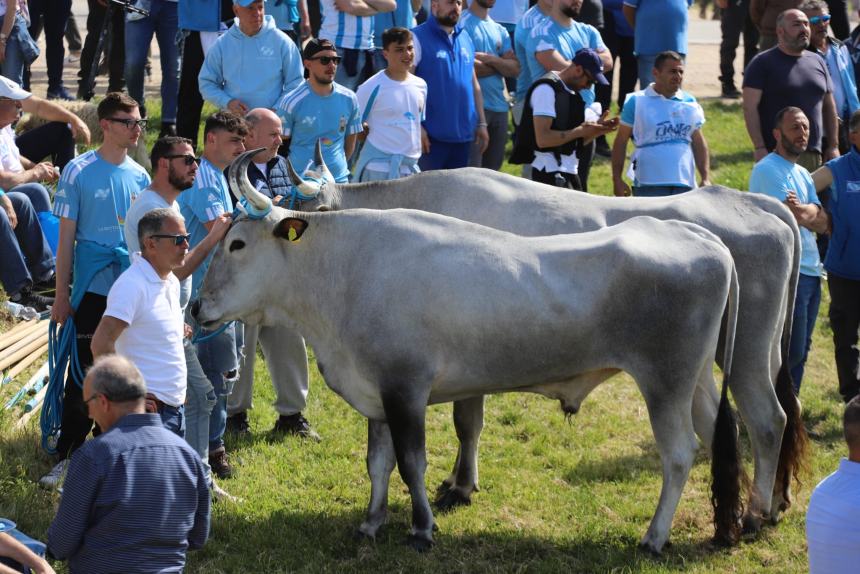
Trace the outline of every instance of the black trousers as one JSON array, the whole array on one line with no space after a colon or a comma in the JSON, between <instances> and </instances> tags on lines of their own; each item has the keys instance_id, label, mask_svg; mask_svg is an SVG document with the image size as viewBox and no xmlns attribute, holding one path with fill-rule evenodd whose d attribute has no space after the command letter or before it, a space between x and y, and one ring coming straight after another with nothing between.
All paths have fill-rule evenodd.
<instances>
[{"instance_id":1,"label":"black trousers","mask_svg":"<svg viewBox=\"0 0 860 574\"><path fill-rule=\"evenodd\" d=\"M183 42L177 111L177 135L192 140L192 146L196 148L202 110L204 102L199 89L198 76L204 60L204 56L199 31L190 31Z\"/></svg>"},{"instance_id":2,"label":"black trousers","mask_svg":"<svg viewBox=\"0 0 860 574\"><path fill-rule=\"evenodd\" d=\"M829 319L832 327L840 395L846 403L860 392L860 383L858 369L858 362L860 354L855 346L858 341L858 328L860 328L860 281L843 278L829 272L827 281L831 300Z\"/></svg>"},{"instance_id":3,"label":"black trousers","mask_svg":"<svg viewBox=\"0 0 860 574\"><path fill-rule=\"evenodd\" d=\"M636 59L634 52L634 37L618 36L615 31L615 20L612 11L604 10L604 16L605 26L600 32L603 40L613 57L613 66L620 64L618 94L618 107L620 111L628 94L635 90L636 83L638 79L638 71ZM604 110L610 108L613 85L613 74L608 74L607 78L610 82L609 86L597 85L595 87L597 101L601 103Z\"/></svg>"},{"instance_id":4,"label":"black trousers","mask_svg":"<svg viewBox=\"0 0 860 574\"><path fill-rule=\"evenodd\" d=\"M124 10L114 7L112 15L111 30L112 38L109 51L106 55L108 63L109 75L108 92L123 91L125 83L124 78L125 53L124 46ZM96 0L87 0L89 11L86 24L87 32L80 61L81 66L78 74L80 87L84 85L89 74L107 9Z\"/></svg>"},{"instance_id":5,"label":"black trousers","mask_svg":"<svg viewBox=\"0 0 860 574\"><path fill-rule=\"evenodd\" d=\"M50 156L53 164L62 170L65 166L75 155L75 144L73 135L68 125L62 122L51 122L18 135L15 141L21 154L32 162L37 163Z\"/></svg>"},{"instance_id":6,"label":"black trousers","mask_svg":"<svg viewBox=\"0 0 860 574\"><path fill-rule=\"evenodd\" d=\"M93 422L88 415L87 405L83 403L82 388L83 381L78 381L70 374L66 380L63 401L63 410L61 424L61 432L57 445L57 452L60 460L67 458L84 443L87 435L93 427ZM77 333L76 347L81 368L84 372L94 363L90 347L93 335L106 309L107 297L87 292L84 296L73 318ZM93 434L99 434L97 429Z\"/></svg>"},{"instance_id":7,"label":"black trousers","mask_svg":"<svg viewBox=\"0 0 860 574\"><path fill-rule=\"evenodd\" d=\"M734 87L734 61L740 38L742 33L744 40L744 58L743 69L745 70L750 61L758 52L757 46L759 37L758 31L751 20L749 12L749 0L731 0L726 8L722 10L721 23L722 40L720 46L720 82L727 87Z\"/></svg>"},{"instance_id":8,"label":"black trousers","mask_svg":"<svg viewBox=\"0 0 860 574\"><path fill-rule=\"evenodd\" d=\"M28 30L34 39L38 38L44 26L45 33L45 55L47 67L48 83L48 91L55 91L63 86L62 76L65 53L63 42L67 21L71 13L72 0L29 0L28 5L31 18L31 25ZM29 67L26 67L23 84L29 89Z\"/></svg>"},{"instance_id":9,"label":"black trousers","mask_svg":"<svg viewBox=\"0 0 860 574\"><path fill-rule=\"evenodd\" d=\"M578 191L582 191L583 189L578 175L564 172L546 172L542 170L532 169L532 180L537 182Z\"/></svg>"},{"instance_id":10,"label":"black trousers","mask_svg":"<svg viewBox=\"0 0 860 574\"><path fill-rule=\"evenodd\" d=\"M848 16L847 0L825 0L832 18L830 22L831 29L835 37L840 40L846 40L850 34L850 26Z\"/></svg>"}]
</instances>

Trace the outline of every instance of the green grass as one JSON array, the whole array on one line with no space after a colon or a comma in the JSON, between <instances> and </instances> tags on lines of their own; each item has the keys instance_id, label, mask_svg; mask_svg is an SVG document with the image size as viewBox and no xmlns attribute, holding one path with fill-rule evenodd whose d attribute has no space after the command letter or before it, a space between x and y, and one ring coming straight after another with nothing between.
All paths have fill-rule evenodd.
<instances>
[{"instance_id":1,"label":"green grass","mask_svg":"<svg viewBox=\"0 0 860 574\"><path fill-rule=\"evenodd\" d=\"M238 476L221 484L245 502L214 505L211 539L203 550L189 554L188 573L289 572L643 572L802 572L806 570L804 515L810 491L818 481L834 469L845 452L840 430L841 402L838 396L825 293L802 393L805 420L818 437L812 442L810 471L796 491L795 503L779 526L766 528L758 538L727 550L715 550L708 544L713 532L708 494L709 459L699 455L675 517L670 546L661 558L652 558L636 549L657 504L661 477L660 466L643 401L630 378L621 375L598 388L584 403L581 412L568 425L556 403L533 395L513 394L488 397L481 447L480 486L471 506L437 516L436 547L428 554L418 555L403 545L410 522L410 499L395 471L390 490L390 522L375 543L353 540L353 532L362 519L370 492L365 466L366 428L364 420L324 385L313 364L307 416L324 438L320 444L307 444L295 438L274 438L267 433L277 418L271 406L274 396L263 361L258 362L255 409L251 413L252 437L227 441ZM0 515L15 519L25 531L43 538L59 497L40 489L34 482L51 464L39 449L37 433L32 427L22 434L0 431ZM752 163L739 106L707 103L705 132L712 149L715 182L744 188ZM428 462L426 485L432 491L449 473L457 451L449 404L429 408L427 440ZM593 170L595 191L609 193L608 162L602 161ZM14 417L0 413L0 429L9 427ZM747 467L751 468L748 442L744 434Z\"/></svg>"}]
</instances>

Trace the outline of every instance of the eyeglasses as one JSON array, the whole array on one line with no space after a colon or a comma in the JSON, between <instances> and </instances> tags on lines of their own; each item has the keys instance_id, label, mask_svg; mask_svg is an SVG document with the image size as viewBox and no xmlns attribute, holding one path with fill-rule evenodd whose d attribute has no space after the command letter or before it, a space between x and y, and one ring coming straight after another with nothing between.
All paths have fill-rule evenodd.
<instances>
[{"instance_id":1,"label":"eyeglasses","mask_svg":"<svg viewBox=\"0 0 860 574\"><path fill-rule=\"evenodd\" d=\"M332 62L337 65L341 62L341 57L335 56L334 57L328 56L324 56L316 58L309 58L313 61L318 61L324 65L328 65Z\"/></svg>"},{"instance_id":2,"label":"eyeglasses","mask_svg":"<svg viewBox=\"0 0 860 574\"><path fill-rule=\"evenodd\" d=\"M85 405L92 401L98 397L100 393L94 393L89 399L85 399L83 402Z\"/></svg>"},{"instance_id":3,"label":"eyeglasses","mask_svg":"<svg viewBox=\"0 0 860 574\"><path fill-rule=\"evenodd\" d=\"M809 18L809 24L815 25L821 23L828 23L831 19L831 15L827 14L815 16Z\"/></svg>"},{"instance_id":4,"label":"eyeglasses","mask_svg":"<svg viewBox=\"0 0 860 574\"><path fill-rule=\"evenodd\" d=\"M191 234L154 234L149 236L150 237L158 239L163 238L173 239L174 245L179 246L190 241Z\"/></svg>"},{"instance_id":5,"label":"eyeglasses","mask_svg":"<svg viewBox=\"0 0 860 574\"><path fill-rule=\"evenodd\" d=\"M181 154L177 155L168 155L162 156L169 160L177 159L182 158L184 159L184 164L188 166L199 163L199 158L198 158L191 154Z\"/></svg>"},{"instance_id":6,"label":"eyeglasses","mask_svg":"<svg viewBox=\"0 0 860 574\"><path fill-rule=\"evenodd\" d=\"M141 119L137 120L128 118L104 118L109 121L122 124L126 126L126 128L130 130L137 126L142 130L146 128L148 121L147 119Z\"/></svg>"}]
</instances>

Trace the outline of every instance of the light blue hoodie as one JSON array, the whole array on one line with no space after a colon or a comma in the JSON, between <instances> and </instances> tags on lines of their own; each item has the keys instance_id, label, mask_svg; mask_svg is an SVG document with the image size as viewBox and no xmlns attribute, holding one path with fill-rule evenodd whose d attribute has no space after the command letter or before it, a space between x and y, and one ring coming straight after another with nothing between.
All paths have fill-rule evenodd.
<instances>
[{"instance_id":1,"label":"light blue hoodie","mask_svg":"<svg viewBox=\"0 0 860 574\"><path fill-rule=\"evenodd\" d=\"M198 77L200 92L205 100L211 102L219 108L226 108L229 101L236 97L250 108L273 108L281 96L295 88L303 80L303 63L296 44L276 27L274 19L266 14L262 29L255 36L247 36L240 29L237 17L233 26L217 40L207 54Z\"/></svg>"}]
</instances>

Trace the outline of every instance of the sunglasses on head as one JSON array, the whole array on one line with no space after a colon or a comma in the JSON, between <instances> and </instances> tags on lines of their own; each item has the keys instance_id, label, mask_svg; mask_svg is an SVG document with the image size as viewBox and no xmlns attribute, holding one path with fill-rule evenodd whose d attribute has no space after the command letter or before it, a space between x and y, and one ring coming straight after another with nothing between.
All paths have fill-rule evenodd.
<instances>
[{"instance_id":1,"label":"sunglasses on head","mask_svg":"<svg viewBox=\"0 0 860 574\"><path fill-rule=\"evenodd\" d=\"M193 164L199 163L199 159L191 154L176 154L172 155L168 155L162 156L166 159L170 160L182 158L186 166L190 166Z\"/></svg>"},{"instance_id":2,"label":"sunglasses on head","mask_svg":"<svg viewBox=\"0 0 860 574\"><path fill-rule=\"evenodd\" d=\"M137 120L128 118L104 118L109 121L123 124L128 130L133 129L135 125L141 128L141 129L145 129L148 122L148 119L141 119Z\"/></svg>"},{"instance_id":3,"label":"sunglasses on head","mask_svg":"<svg viewBox=\"0 0 860 574\"><path fill-rule=\"evenodd\" d=\"M163 238L172 239L175 246L183 245L182 244L190 241L191 234L154 234L149 237L157 239Z\"/></svg>"},{"instance_id":4,"label":"sunglasses on head","mask_svg":"<svg viewBox=\"0 0 860 574\"><path fill-rule=\"evenodd\" d=\"M310 58L311 60L318 61L324 65L328 65L331 63L339 64L342 58L338 56L330 57L332 56L322 56L315 58Z\"/></svg>"},{"instance_id":5,"label":"sunglasses on head","mask_svg":"<svg viewBox=\"0 0 860 574\"><path fill-rule=\"evenodd\" d=\"M827 14L823 14L825 15L821 15L810 17L809 20L810 24L828 23L831 19L831 15Z\"/></svg>"}]
</instances>

